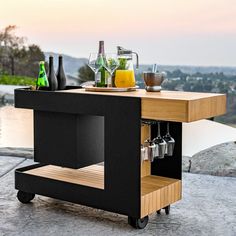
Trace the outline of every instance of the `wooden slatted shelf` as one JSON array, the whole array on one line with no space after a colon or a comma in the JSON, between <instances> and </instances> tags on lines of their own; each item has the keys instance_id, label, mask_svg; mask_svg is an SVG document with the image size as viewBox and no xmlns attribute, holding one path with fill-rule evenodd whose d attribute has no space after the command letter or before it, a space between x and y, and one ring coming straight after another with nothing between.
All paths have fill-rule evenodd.
<instances>
[{"instance_id":1,"label":"wooden slatted shelf","mask_svg":"<svg viewBox=\"0 0 236 236\"><path fill-rule=\"evenodd\" d=\"M179 180L158 176L154 176L150 175L141 178L141 217L148 215L164 207L181 199L181 180ZM56 180L87 186L100 189L104 189L104 166L100 165L93 165L86 167L78 169L73 169L61 167L50 165L40 167L23 172L28 174Z\"/></svg>"},{"instance_id":2,"label":"wooden slatted shelf","mask_svg":"<svg viewBox=\"0 0 236 236\"><path fill-rule=\"evenodd\" d=\"M182 189L181 180L180 180L158 176L149 175L151 176L146 176L142 178L141 183L141 217L143 217L150 214L171 204L181 199L182 191Z\"/></svg>"},{"instance_id":3,"label":"wooden slatted shelf","mask_svg":"<svg viewBox=\"0 0 236 236\"><path fill-rule=\"evenodd\" d=\"M56 180L72 183L101 189L104 189L104 166L98 165L93 165L86 167L78 169L73 169L67 168L51 165L47 165L45 166L25 171L25 173L29 174L43 177Z\"/></svg>"}]
</instances>

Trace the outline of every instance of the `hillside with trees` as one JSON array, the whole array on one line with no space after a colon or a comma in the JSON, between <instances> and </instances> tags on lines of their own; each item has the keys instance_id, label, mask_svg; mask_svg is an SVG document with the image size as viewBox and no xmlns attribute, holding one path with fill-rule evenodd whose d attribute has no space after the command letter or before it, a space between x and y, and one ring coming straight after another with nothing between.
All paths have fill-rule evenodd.
<instances>
[{"instance_id":1,"label":"hillside with trees","mask_svg":"<svg viewBox=\"0 0 236 236\"><path fill-rule=\"evenodd\" d=\"M184 72L180 69L168 71L166 69L167 77L162 86L164 90L172 90L183 91L198 92L225 93L227 96L227 113L224 115L216 118L217 121L234 126L236 126L236 72L235 74L219 72L212 72L208 73L196 72L191 74ZM89 81L94 79L94 74L88 66L85 65L78 70L78 77L81 82ZM142 70L144 67L138 70L135 76L137 85L141 88L146 87L142 78ZM151 70L150 66L145 66L145 70Z\"/></svg>"},{"instance_id":2,"label":"hillside with trees","mask_svg":"<svg viewBox=\"0 0 236 236\"><path fill-rule=\"evenodd\" d=\"M233 125L236 125L236 67L215 67L167 66L160 65L158 70L167 72L167 78L163 84L163 89L170 90L174 90L199 92L227 93L227 115L215 118L221 122ZM35 83L35 79L38 74L38 62L47 58L48 58L49 53L44 53L38 45L33 44L27 45L25 37L20 37L15 34L16 26L10 25L1 30L0 31L0 84L31 85ZM64 61L64 65L68 78L68 83L72 83L77 84L91 80L94 80L94 74L86 64L86 58L75 58L67 55L63 55ZM140 65L140 69L136 71L136 81L140 88L144 88L144 83L142 77L142 72L144 71L150 70L150 65ZM50 53L56 58L59 55L56 53Z\"/></svg>"},{"instance_id":3,"label":"hillside with trees","mask_svg":"<svg viewBox=\"0 0 236 236\"><path fill-rule=\"evenodd\" d=\"M27 45L25 37L20 37L15 35L16 26L10 25L0 31L0 83L10 83L17 84L17 76L20 76L21 80L27 77L26 84L29 84L29 78L35 79L38 74L38 62L45 59L44 54L38 45L33 44ZM7 76L9 76L9 81L7 80ZM14 75L16 77L14 80Z\"/></svg>"},{"instance_id":4,"label":"hillside with trees","mask_svg":"<svg viewBox=\"0 0 236 236\"><path fill-rule=\"evenodd\" d=\"M167 70L167 78L163 84L163 89L168 90L188 91L193 92L200 92L221 93L225 93L227 96L227 112L225 115L217 117L215 120L229 125L236 126L236 74L226 74L222 72L208 73L204 73L198 72L191 74L182 72L182 70L178 69L171 72ZM142 77L142 73L138 73L136 76L137 82L143 89L145 85L144 85Z\"/></svg>"}]
</instances>

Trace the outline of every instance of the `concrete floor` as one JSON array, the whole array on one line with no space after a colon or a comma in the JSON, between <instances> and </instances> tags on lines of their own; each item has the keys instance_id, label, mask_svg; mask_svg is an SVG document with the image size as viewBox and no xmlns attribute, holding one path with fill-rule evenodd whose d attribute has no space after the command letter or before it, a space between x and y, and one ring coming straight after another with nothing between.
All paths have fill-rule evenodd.
<instances>
[{"instance_id":1,"label":"concrete floor","mask_svg":"<svg viewBox=\"0 0 236 236\"><path fill-rule=\"evenodd\" d=\"M0 162L0 236L7 235L43 236L52 235L74 235L72 236L80 235L84 236L89 235L154 235L162 236L173 235L187 236L191 235L236 236L236 178L224 177L218 177L194 174L183 174L183 199L179 202L171 206L171 212L168 216L163 213L159 215L154 214L150 216L149 225L143 230L136 230L130 227L127 223L127 217L120 215L65 202L41 196L36 196L32 203L24 205L19 202L16 198L17 191L14 188L14 168L31 164L33 161L15 157L5 157L1 156Z\"/></svg>"}]
</instances>

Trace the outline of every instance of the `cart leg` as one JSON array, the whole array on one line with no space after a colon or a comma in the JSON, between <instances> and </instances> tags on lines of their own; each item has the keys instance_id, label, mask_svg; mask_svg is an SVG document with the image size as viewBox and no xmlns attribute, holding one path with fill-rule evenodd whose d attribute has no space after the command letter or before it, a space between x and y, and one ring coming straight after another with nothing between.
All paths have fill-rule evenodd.
<instances>
[{"instance_id":1,"label":"cart leg","mask_svg":"<svg viewBox=\"0 0 236 236\"><path fill-rule=\"evenodd\" d=\"M165 211L166 215L169 215L170 211L170 205L166 206L165 208L163 208ZM156 214L161 214L161 209L156 211L158 213Z\"/></svg>"},{"instance_id":2,"label":"cart leg","mask_svg":"<svg viewBox=\"0 0 236 236\"><path fill-rule=\"evenodd\" d=\"M170 205L169 205L164 208L165 210L166 215L169 215L170 211Z\"/></svg>"},{"instance_id":3,"label":"cart leg","mask_svg":"<svg viewBox=\"0 0 236 236\"><path fill-rule=\"evenodd\" d=\"M148 223L149 219L149 218L150 217L146 216L143 218L136 218L128 216L128 224L132 226L133 228L140 229L144 229Z\"/></svg>"},{"instance_id":4,"label":"cart leg","mask_svg":"<svg viewBox=\"0 0 236 236\"><path fill-rule=\"evenodd\" d=\"M36 194L24 192L20 190L19 190L17 194L17 197L20 202L25 204L30 202L30 201L34 199L35 195Z\"/></svg>"}]
</instances>

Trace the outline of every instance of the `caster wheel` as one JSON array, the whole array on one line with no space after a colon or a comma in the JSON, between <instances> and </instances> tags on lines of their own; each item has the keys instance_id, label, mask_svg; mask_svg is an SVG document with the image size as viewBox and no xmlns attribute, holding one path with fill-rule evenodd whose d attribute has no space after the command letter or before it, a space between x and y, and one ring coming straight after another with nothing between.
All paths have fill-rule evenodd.
<instances>
[{"instance_id":1,"label":"caster wheel","mask_svg":"<svg viewBox=\"0 0 236 236\"><path fill-rule=\"evenodd\" d=\"M170 205L169 205L163 209L165 209L166 216L167 215L169 215L170 211Z\"/></svg>"},{"instance_id":2,"label":"caster wheel","mask_svg":"<svg viewBox=\"0 0 236 236\"><path fill-rule=\"evenodd\" d=\"M160 215L161 214L161 210L158 210L156 213Z\"/></svg>"},{"instance_id":3,"label":"caster wheel","mask_svg":"<svg viewBox=\"0 0 236 236\"><path fill-rule=\"evenodd\" d=\"M17 194L17 197L20 202L25 204L30 202L35 196L35 194L31 193L24 192L19 190Z\"/></svg>"},{"instance_id":4,"label":"caster wheel","mask_svg":"<svg viewBox=\"0 0 236 236\"><path fill-rule=\"evenodd\" d=\"M146 217L139 219L141 218L138 218L128 217L128 224L132 226L133 228L140 229L144 229L148 223L149 218L148 216L144 216Z\"/></svg>"}]
</instances>

